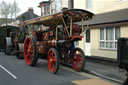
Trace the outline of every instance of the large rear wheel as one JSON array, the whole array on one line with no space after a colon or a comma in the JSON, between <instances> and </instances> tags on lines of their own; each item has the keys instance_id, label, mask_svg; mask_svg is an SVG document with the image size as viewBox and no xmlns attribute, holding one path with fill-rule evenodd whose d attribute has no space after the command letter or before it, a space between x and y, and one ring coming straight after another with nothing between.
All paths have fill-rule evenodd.
<instances>
[{"instance_id":1,"label":"large rear wheel","mask_svg":"<svg viewBox=\"0 0 128 85\"><path fill-rule=\"evenodd\" d=\"M16 57L19 59L23 59L24 57L23 51L24 45L23 43L17 43L16 48Z\"/></svg>"},{"instance_id":2,"label":"large rear wheel","mask_svg":"<svg viewBox=\"0 0 128 85\"><path fill-rule=\"evenodd\" d=\"M75 48L72 54L72 65L74 69L74 70L79 71L80 71L84 68L85 64L85 56L83 51L81 51L83 50L79 48Z\"/></svg>"},{"instance_id":3,"label":"large rear wheel","mask_svg":"<svg viewBox=\"0 0 128 85\"><path fill-rule=\"evenodd\" d=\"M34 37L28 37L25 39L24 46L24 58L26 62L26 64L30 65L31 66L37 65L36 64L38 59L37 52L36 41Z\"/></svg>"},{"instance_id":4,"label":"large rear wheel","mask_svg":"<svg viewBox=\"0 0 128 85\"><path fill-rule=\"evenodd\" d=\"M48 67L50 72L56 74L58 72L59 66L59 53L58 52L55 48L51 48L48 53L48 60L47 58L48 62Z\"/></svg>"},{"instance_id":5,"label":"large rear wheel","mask_svg":"<svg viewBox=\"0 0 128 85\"><path fill-rule=\"evenodd\" d=\"M12 50L12 47L5 45L4 52L6 55L10 55Z\"/></svg>"}]
</instances>

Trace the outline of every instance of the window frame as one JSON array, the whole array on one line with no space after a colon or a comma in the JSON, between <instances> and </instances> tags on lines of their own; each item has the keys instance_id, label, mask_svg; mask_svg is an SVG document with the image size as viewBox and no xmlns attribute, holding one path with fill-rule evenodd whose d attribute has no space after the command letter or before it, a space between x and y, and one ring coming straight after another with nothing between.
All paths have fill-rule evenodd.
<instances>
[{"instance_id":1,"label":"window frame","mask_svg":"<svg viewBox=\"0 0 128 85\"><path fill-rule=\"evenodd\" d=\"M50 9L49 5L45 5L44 8L44 15L46 16L50 14L49 9L50 11Z\"/></svg>"},{"instance_id":2,"label":"window frame","mask_svg":"<svg viewBox=\"0 0 128 85\"><path fill-rule=\"evenodd\" d=\"M120 33L120 26L111 26L111 27L114 27L110 29L114 29L114 36L113 36L113 40L107 40L106 37L108 35L106 34L106 29L107 29L107 27L110 27L110 26L106 26L106 27L101 27L99 31L99 49L117 50L117 47L116 44L118 40L116 40L115 33L116 33L116 29L118 29L118 28L115 27L119 27L119 33ZM114 43L114 48L111 48L109 47L109 48L107 48L107 42ZM100 33L101 33L101 29L104 29L104 40L101 40L101 36ZM104 47L101 47L101 42L104 42ZM120 35L120 34L119 34ZM120 36L119 36L120 37Z\"/></svg>"}]
</instances>

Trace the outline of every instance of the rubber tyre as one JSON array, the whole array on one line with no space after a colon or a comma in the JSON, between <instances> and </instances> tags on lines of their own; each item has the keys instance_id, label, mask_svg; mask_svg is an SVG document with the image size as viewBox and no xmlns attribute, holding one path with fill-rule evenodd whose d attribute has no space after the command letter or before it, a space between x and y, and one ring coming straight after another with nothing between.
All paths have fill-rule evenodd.
<instances>
[{"instance_id":1,"label":"rubber tyre","mask_svg":"<svg viewBox=\"0 0 128 85\"><path fill-rule=\"evenodd\" d=\"M24 42L24 59L25 59L27 65L27 64L31 66L35 66L37 64L37 61L38 61L38 56L37 56L37 46L36 46L36 39L34 37L28 37L25 39L25 42ZM30 53L27 52L28 48L26 46L28 45L30 48L33 48L33 53L30 59ZM30 46L30 44L29 45L30 41L32 41L32 46ZM27 56L27 54L29 55ZM29 42L29 43L28 42Z\"/></svg>"},{"instance_id":2,"label":"rubber tyre","mask_svg":"<svg viewBox=\"0 0 128 85\"><path fill-rule=\"evenodd\" d=\"M16 53L17 60L18 59L24 59L24 54L22 53Z\"/></svg>"},{"instance_id":3,"label":"rubber tyre","mask_svg":"<svg viewBox=\"0 0 128 85\"><path fill-rule=\"evenodd\" d=\"M49 49L47 60L48 60L48 68L51 73L56 74L58 72L59 66L59 55L58 51L54 48L50 48L52 49ZM53 61L55 59L57 61ZM54 55L54 59L53 57ZM50 59L52 58L52 60ZM50 61L51 60L51 63ZM55 68L54 69L54 67L55 67Z\"/></svg>"},{"instance_id":4,"label":"rubber tyre","mask_svg":"<svg viewBox=\"0 0 128 85\"><path fill-rule=\"evenodd\" d=\"M6 55L10 55L12 50L13 49L9 46L5 45L5 53Z\"/></svg>"},{"instance_id":5,"label":"rubber tyre","mask_svg":"<svg viewBox=\"0 0 128 85\"><path fill-rule=\"evenodd\" d=\"M20 48L19 43L16 48L17 52L16 55L17 59L24 59L24 54L22 53L17 53L21 50L19 50Z\"/></svg>"},{"instance_id":6,"label":"rubber tyre","mask_svg":"<svg viewBox=\"0 0 128 85\"><path fill-rule=\"evenodd\" d=\"M83 69L85 65L85 56L83 50L79 48L75 48L73 52L72 53L72 65L75 71L79 71L83 70ZM82 56L78 58L78 55L75 59L75 56L74 56L78 51L81 55ZM78 66L79 65L81 66Z\"/></svg>"},{"instance_id":7,"label":"rubber tyre","mask_svg":"<svg viewBox=\"0 0 128 85\"><path fill-rule=\"evenodd\" d=\"M4 52L6 55L10 55L12 50L12 46L9 46L7 45L7 41L5 39L5 45Z\"/></svg>"}]
</instances>

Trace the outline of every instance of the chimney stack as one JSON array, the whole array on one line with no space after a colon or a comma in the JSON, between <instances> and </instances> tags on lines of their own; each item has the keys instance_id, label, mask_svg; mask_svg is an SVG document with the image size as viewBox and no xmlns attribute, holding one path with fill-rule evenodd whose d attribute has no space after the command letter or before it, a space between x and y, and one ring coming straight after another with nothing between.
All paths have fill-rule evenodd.
<instances>
[{"instance_id":1,"label":"chimney stack","mask_svg":"<svg viewBox=\"0 0 128 85\"><path fill-rule=\"evenodd\" d=\"M29 12L34 13L33 9L34 8L30 7L28 9Z\"/></svg>"}]
</instances>

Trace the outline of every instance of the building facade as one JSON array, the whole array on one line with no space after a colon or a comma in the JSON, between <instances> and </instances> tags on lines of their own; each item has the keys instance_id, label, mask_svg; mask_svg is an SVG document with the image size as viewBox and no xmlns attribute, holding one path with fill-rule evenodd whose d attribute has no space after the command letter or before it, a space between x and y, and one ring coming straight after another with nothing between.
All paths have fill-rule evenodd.
<instances>
[{"instance_id":1,"label":"building facade","mask_svg":"<svg viewBox=\"0 0 128 85\"><path fill-rule=\"evenodd\" d=\"M51 0L47 1L44 1L40 2L38 7L42 8L41 9L41 15L45 15L54 13L60 11L61 11L62 8L66 7L70 9L73 8L83 9L93 12L95 14L96 14L112 11L117 10L124 9L128 7L128 0Z\"/></svg>"},{"instance_id":2,"label":"building facade","mask_svg":"<svg viewBox=\"0 0 128 85\"><path fill-rule=\"evenodd\" d=\"M86 31L82 41L78 42L76 42L76 46L82 48L85 53L86 56L101 58L113 59L116 60L117 58L117 41L119 37L128 37L128 20L127 16L128 12L127 5L128 7L128 0L61 0L61 5L60 9L66 7L70 9L75 8L87 10L92 12L97 15L90 21L88 22L90 23L88 31L87 29ZM86 22L85 25L85 29L87 25L87 23ZM51 11L54 8L50 8Z\"/></svg>"},{"instance_id":3,"label":"building facade","mask_svg":"<svg viewBox=\"0 0 128 85\"><path fill-rule=\"evenodd\" d=\"M123 14L128 14L124 12L127 11L128 11L127 8L128 4L128 0L78 0L68 0L68 8L73 8L84 9L92 12L96 15L92 21L91 22L92 22L96 21L94 22L100 25L98 25L91 23L90 23L89 30L87 30L84 37L82 41L76 43L76 46L82 48L84 51L86 56L102 58L112 59L116 60L117 58L117 39L120 37L128 37L128 25L124 23L118 23L116 22L127 21L128 19L126 21L125 19L127 16ZM105 22L106 20L108 21L106 22ZM102 23L103 21L104 21L104 23ZM111 17L110 15L111 13ZM114 20L116 21L113 21ZM86 25L85 26L86 28Z\"/></svg>"},{"instance_id":4,"label":"building facade","mask_svg":"<svg viewBox=\"0 0 128 85\"><path fill-rule=\"evenodd\" d=\"M123 37L128 37L128 20L127 16L128 12L128 9L120 9L122 10L118 10L104 13L98 14L91 20L90 19L90 24L88 32L87 30L83 39L83 41L79 42L79 47L83 49L85 53L85 55L92 57L105 58L109 59L113 59L116 60L117 58L117 44L118 38ZM87 25L85 22L85 26Z\"/></svg>"},{"instance_id":5,"label":"building facade","mask_svg":"<svg viewBox=\"0 0 128 85\"><path fill-rule=\"evenodd\" d=\"M104 13L105 12L117 10L123 9L128 7L128 0L67 0L69 1L65 0L61 0L65 3L63 4L67 3L66 6L68 7L71 8L70 6L73 6L73 8L78 8L88 10L94 13L95 14ZM68 4L68 6L67 5Z\"/></svg>"}]
</instances>

